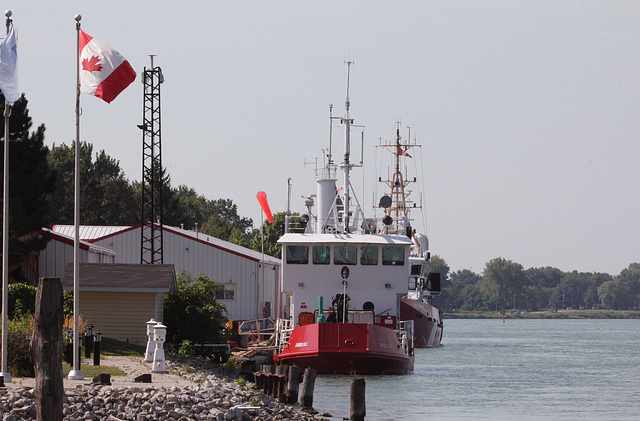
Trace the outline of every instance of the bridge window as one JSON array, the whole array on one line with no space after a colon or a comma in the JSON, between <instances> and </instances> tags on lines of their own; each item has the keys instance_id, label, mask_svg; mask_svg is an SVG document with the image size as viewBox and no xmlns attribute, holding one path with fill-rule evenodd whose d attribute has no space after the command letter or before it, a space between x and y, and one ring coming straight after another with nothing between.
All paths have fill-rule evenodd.
<instances>
[{"instance_id":1,"label":"bridge window","mask_svg":"<svg viewBox=\"0 0 640 421\"><path fill-rule=\"evenodd\" d=\"M396 246L382 246L382 265L404 265L404 248Z\"/></svg>"},{"instance_id":2,"label":"bridge window","mask_svg":"<svg viewBox=\"0 0 640 421\"><path fill-rule=\"evenodd\" d=\"M423 265L421 264L412 264L411 267L411 275L421 276L422 275L422 271Z\"/></svg>"},{"instance_id":3,"label":"bridge window","mask_svg":"<svg viewBox=\"0 0 640 421\"><path fill-rule=\"evenodd\" d=\"M378 265L378 246L361 246L361 265Z\"/></svg>"},{"instance_id":4,"label":"bridge window","mask_svg":"<svg viewBox=\"0 0 640 421\"><path fill-rule=\"evenodd\" d=\"M355 265L357 262L357 246L335 246L334 249L334 264L347 265Z\"/></svg>"},{"instance_id":5,"label":"bridge window","mask_svg":"<svg viewBox=\"0 0 640 421\"><path fill-rule=\"evenodd\" d=\"M308 246L287 246L286 251L286 262L289 264L308 264Z\"/></svg>"},{"instance_id":6,"label":"bridge window","mask_svg":"<svg viewBox=\"0 0 640 421\"><path fill-rule=\"evenodd\" d=\"M330 264L330 246L313 246L313 264Z\"/></svg>"}]
</instances>

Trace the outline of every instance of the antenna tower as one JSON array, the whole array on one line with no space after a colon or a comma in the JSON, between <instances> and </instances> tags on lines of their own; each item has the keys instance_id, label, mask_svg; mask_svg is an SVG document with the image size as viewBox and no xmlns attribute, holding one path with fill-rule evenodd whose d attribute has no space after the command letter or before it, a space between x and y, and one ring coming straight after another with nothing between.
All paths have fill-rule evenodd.
<instances>
[{"instance_id":1,"label":"antenna tower","mask_svg":"<svg viewBox=\"0 0 640 421\"><path fill-rule=\"evenodd\" d=\"M161 155L161 126L160 85L165 81L160 67L154 67L153 61L154 55L150 55L151 66L148 70L145 66L143 77L143 124L138 126L143 132L142 192L141 215L141 264L163 264L163 227L162 223L163 217L163 171Z\"/></svg>"}]
</instances>

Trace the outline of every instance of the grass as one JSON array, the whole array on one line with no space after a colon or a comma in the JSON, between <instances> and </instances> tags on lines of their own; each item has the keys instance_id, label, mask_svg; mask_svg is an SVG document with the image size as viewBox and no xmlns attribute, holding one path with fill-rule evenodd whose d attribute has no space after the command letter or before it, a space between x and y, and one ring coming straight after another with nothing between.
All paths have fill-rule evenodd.
<instances>
[{"instance_id":1,"label":"grass","mask_svg":"<svg viewBox=\"0 0 640 421\"><path fill-rule=\"evenodd\" d=\"M137 345L126 342L120 341L113 339L103 337L101 343L101 355L121 356L125 356L140 357L144 356L146 349L146 345Z\"/></svg>"},{"instance_id":2,"label":"grass","mask_svg":"<svg viewBox=\"0 0 640 421\"><path fill-rule=\"evenodd\" d=\"M146 346L138 345L103 337L101 341L101 356L118 356L143 357L146 351ZM118 368L106 365L94 366L92 357L81 362L81 370L85 378L91 378L101 374L109 374L112 376L123 376L127 374ZM73 368L67 363L63 362L63 376L67 378L69 371ZM84 348L81 353L84 355Z\"/></svg>"},{"instance_id":3,"label":"grass","mask_svg":"<svg viewBox=\"0 0 640 421\"><path fill-rule=\"evenodd\" d=\"M80 368L85 378L91 378L96 376L100 374L109 374L112 376L123 376L127 374L116 367L103 365L97 366L82 363ZM72 367L68 363L63 362L63 377L67 377Z\"/></svg>"}]
</instances>

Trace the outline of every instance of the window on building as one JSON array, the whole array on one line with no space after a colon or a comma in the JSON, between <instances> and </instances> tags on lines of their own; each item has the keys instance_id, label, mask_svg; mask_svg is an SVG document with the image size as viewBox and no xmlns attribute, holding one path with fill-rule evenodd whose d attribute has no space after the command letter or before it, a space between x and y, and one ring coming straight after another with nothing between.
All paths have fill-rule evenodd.
<instances>
[{"instance_id":1,"label":"window on building","mask_svg":"<svg viewBox=\"0 0 640 421\"><path fill-rule=\"evenodd\" d=\"M361 249L361 265L378 265L378 246L362 246Z\"/></svg>"},{"instance_id":2,"label":"window on building","mask_svg":"<svg viewBox=\"0 0 640 421\"><path fill-rule=\"evenodd\" d=\"M382 246L382 265L404 265L404 248L397 246Z\"/></svg>"},{"instance_id":3,"label":"window on building","mask_svg":"<svg viewBox=\"0 0 640 421\"><path fill-rule=\"evenodd\" d=\"M216 289L215 296L216 300L235 300L235 284L217 284Z\"/></svg>"},{"instance_id":4,"label":"window on building","mask_svg":"<svg viewBox=\"0 0 640 421\"><path fill-rule=\"evenodd\" d=\"M286 247L286 262L289 264L308 264L308 246L290 246L292 245Z\"/></svg>"},{"instance_id":5,"label":"window on building","mask_svg":"<svg viewBox=\"0 0 640 421\"><path fill-rule=\"evenodd\" d=\"M335 246L334 249L334 264L347 265L355 265L357 262L357 246Z\"/></svg>"},{"instance_id":6,"label":"window on building","mask_svg":"<svg viewBox=\"0 0 640 421\"><path fill-rule=\"evenodd\" d=\"M330 246L313 246L313 256L312 258L313 264L330 264Z\"/></svg>"}]
</instances>

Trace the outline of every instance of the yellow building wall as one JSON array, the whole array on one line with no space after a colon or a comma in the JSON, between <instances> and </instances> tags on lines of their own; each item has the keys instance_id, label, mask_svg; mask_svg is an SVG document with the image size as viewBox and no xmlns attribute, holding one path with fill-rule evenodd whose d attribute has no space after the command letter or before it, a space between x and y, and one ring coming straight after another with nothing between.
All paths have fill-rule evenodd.
<instances>
[{"instance_id":1,"label":"yellow building wall","mask_svg":"<svg viewBox=\"0 0 640 421\"><path fill-rule=\"evenodd\" d=\"M152 293L97 292L89 291L80 291L80 313L84 322L92 323L94 327L101 330L104 337L141 345L147 344L146 323L152 318L156 317L156 294Z\"/></svg>"}]
</instances>

